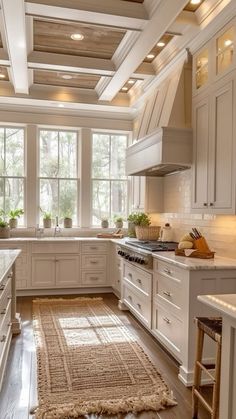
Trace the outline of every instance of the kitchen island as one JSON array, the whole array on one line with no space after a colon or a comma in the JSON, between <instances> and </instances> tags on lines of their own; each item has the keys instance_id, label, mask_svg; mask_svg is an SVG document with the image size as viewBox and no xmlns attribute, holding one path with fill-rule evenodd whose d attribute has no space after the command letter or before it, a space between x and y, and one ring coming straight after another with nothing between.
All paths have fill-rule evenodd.
<instances>
[{"instance_id":1,"label":"kitchen island","mask_svg":"<svg viewBox=\"0 0 236 419\"><path fill-rule=\"evenodd\" d=\"M15 275L15 262L17 258L22 251L18 249L14 249L10 250L0 250L0 391L2 383L8 355L12 336L12 334L16 334L20 333L21 328L19 315L16 314L16 298Z\"/></svg>"},{"instance_id":2,"label":"kitchen island","mask_svg":"<svg viewBox=\"0 0 236 419\"><path fill-rule=\"evenodd\" d=\"M222 354L221 373L220 396L220 408L219 419L236 419L236 294L227 294L223 295L203 295L198 297L199 301L216 310L223 317L222 338Z\"/></svg>"}]
</instances>

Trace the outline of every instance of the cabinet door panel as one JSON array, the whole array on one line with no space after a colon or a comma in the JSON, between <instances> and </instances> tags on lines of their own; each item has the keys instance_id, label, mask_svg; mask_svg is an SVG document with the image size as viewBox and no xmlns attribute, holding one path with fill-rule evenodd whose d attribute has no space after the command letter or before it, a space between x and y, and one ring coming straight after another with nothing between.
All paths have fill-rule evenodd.
<instances>
[{"instance_id":1,"label":"cabinet door panel","mask_svg":"<svg viewBox=\"0 0 236 419\"><path fill-rule=\"evenodd\" d=\"M77 287L79 284L79 258L76 256L72 256L68 255L58 256L57 254L56 259L56 285L59 287L73 287L71 286Z\"/></svg>"},{"instance_id":2,"label":"cabinet door panel","mask_svg":"<svg viewBox=\"0 0 236 419\"><path fill-rule=\"evenodd\" d=\"M211 122L212 131L210 135L210 154L211 158L209 162L209 203L214 208L232 208L232 183L233 179L232 175L233 171L233 82L231 82L216 91L212 99L213 100L212 109L212 124Z\"/></svg>"},{"instance_id":3,"label":"cabinet door panel","mask_svg":"<svg viewBox=\"0 0 236 419\"><path fill-rule=\"evenodd\" d=\"M50 288L55 286L55 257L53 256L36 256L32 257L32 284L33 288Z\"/></svg>"},{"instance_id":4,"label":"cabinet door panel","mask_svg":"<svg viewBox=\"0 0 236 419\"><path fill-rule=\"evenodd\" d=\"M197 209L201 209L206 208L208 200L208 149L209 127L209 108L208 97L206 99L196 103L193 109L194 145L193 168L193 186L192 207Z\"/></svg>"}]
</instances>

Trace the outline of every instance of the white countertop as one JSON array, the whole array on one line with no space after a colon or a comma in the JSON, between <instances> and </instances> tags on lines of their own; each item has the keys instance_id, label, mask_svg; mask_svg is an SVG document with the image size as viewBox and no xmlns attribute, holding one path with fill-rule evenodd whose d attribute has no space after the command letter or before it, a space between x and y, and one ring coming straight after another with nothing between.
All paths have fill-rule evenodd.
<instances>
[{"instance_id":1,"label":"white countertop","mask_svg":"<svg viewBox=\"0 0 236 419\"><path fill-rule=\"evenodd\" d=\"M227 315L235 319L236 319L236 294L223 294L221 295L206 295L198 296L198 300L215 309L221 313L223 315Z\"/></svg>"},{"instance_id":2,"label":"white countertop","mask_svg":"<svg viewBox=\"0 0 236 419\"><path fill-rule=\"evenodd\" d=\"M0 283L4 277L16 259L21 252L21 250L17 249L9 249L5 250L0 250Z\"/></svg>"},{"instance_id":3,"label":"white countertop","mask_svg":"<svg viewBox=\"0 0 236 419\"><path fill-rule=\"evenodd\" d=\"M218 256L216 256L212 259L202 259L180 256L176 256L174 252L170 251L163 252L157 252L153 253L153 257L163 261L167 262L184 269L189 270L221 269L236 269L236 259L232 259Z\"/></svg>"},{"instance_id":4,"label":"white countertop","mask_svg":"<svg viewBox=\"0 0 236 419\"><path fill-rule=\"evenodd\" d=\"M17 237L6 239L0 239L0 243L15 242L23 242L21 241L29 242L27 241L34 242L42 242L46 241L46 242L50 241L54 242L63 241L109 241L112 239L108 238L86 237L70 236L58 236L56 237L44 237L40 238L34 237Z\"/></svg>"}]
</instances>

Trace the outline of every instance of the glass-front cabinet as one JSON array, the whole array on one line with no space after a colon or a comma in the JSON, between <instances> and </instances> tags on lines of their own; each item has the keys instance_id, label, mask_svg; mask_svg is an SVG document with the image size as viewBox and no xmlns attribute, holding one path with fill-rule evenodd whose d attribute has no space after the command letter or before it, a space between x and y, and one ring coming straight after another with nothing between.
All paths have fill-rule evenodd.
<instances>
[{"instance_id":1,"label":"glass-front cabinet","mask_svg":"<svg viewBox=\"0 0 236 419\"><path fill-rule=\"evenodd\" d=\"M208 67L209 57L209 53L207 48L206 47L196 58L196 78L195 82L196 84L196 88L198 89L203 86L208 82L209 69Z\"/></svg>"},{"instance_id":2,"label":"glass-front cabinet","mask_svg":"<svg viewBox=\"0 0 236 419\"><path fill-rule=\"evenodd\" d=\"M217 38L216 43L216 73L219 74L227 70L233 64L234 52L234 46L235 28L232 26L227 30L220 36Z\"/></svg>"}]
</instances>

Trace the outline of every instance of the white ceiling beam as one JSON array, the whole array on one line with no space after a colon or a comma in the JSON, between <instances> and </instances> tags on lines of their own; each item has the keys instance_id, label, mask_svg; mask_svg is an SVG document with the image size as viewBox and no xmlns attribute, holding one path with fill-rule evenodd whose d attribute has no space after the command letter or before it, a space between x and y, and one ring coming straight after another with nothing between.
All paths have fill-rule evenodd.
<instances>
[{"instance_id":1,"label":"white ceiling beam","mask_svg":"<svg viewBox=\"0 0 236 419\"><path fill-rule=\"evenodd\" d=\"M99 25L112 26L133 30L140 30L145 26L148 21L148 16L145 8L142 4L136 3L125 2L121 0L67 0L66 2L62 0L32 0L25 3L26 13L30 15L58 19L68 20L95 24Z\"/></svg>"},{"instance_id":2,"label":"white ceiling beam","mask_svg":"<svg viewBox=\"0 0 236 419\"><path fill-rule=\"evenodd\" d=\"M16 93L21 93L28 94L29 82L28 83L27 60L27 49L26 40L25 19L24 0L1 0L1 12L2 14L6 40L10 62L11 62L11 77L14 87Z\"/></svg>"},{"instance_id":3,"label":"white ceiling beam","mask_svg":"<svg viewBox=\"0 0 236 419\"><path fill-rule=\"evenodd\" d=\"M143 30L135 44L118 69L108 85L106 87L100 97L101 100L112 100L117 93L122 87L130 76L140 64L158 40L165 32L171 24L177 17L187 3L187 0L166 0L162 0L159 6L151 18L148 25Z\"/></svg>"}]
</instances>

